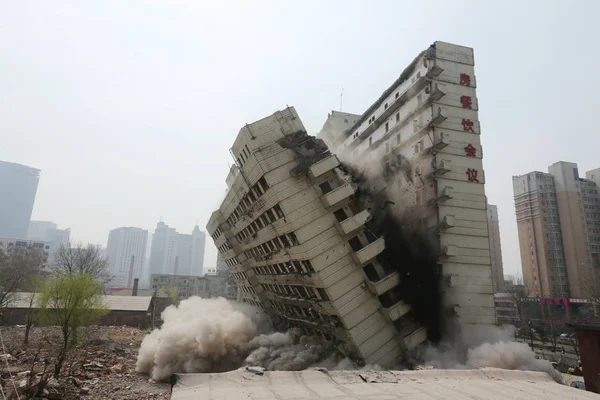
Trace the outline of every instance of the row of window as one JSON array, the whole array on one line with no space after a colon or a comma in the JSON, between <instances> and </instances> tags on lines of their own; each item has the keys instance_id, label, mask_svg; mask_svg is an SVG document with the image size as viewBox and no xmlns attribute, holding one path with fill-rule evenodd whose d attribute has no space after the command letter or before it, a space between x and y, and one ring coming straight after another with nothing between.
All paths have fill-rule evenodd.
<instances>
[{"instance_id":1,"label":"row of window","mask_svg":"<svg viewBox=\"0 0 600 400\"><path fill-rule=\"evenodd\" d=\"M374 113L367 121L368 125L374 123L377 118ZM417 82L415 81L421 77L421 73L417 72L416 76L413 79L412 83ZM352 139L356 139L359 135L359 130L358 130L352 134ZM399 99L400 95L399 91L395 93L394 102ZM397 124L400 120L400 113L398 112L395 117ZM388 107L388 103L384 103L384 112ZM389 128L389 120L386 124L386 133ZM371 147L372 139L370 136L369 141L369 145ZM420 95L418 96L419 104L421 103Z\"/></svg>"},{"instance_id":2,"label":"row of window","mask_svg":"<svg viewBox=\"0 0 600 400\"><path fill-rule=\"evenodd\" d=\"M286 263L279 263L271 265L260 266L254 268L256 275L275 275L298 274L309 274L315 272L313 266L309 260L303 260L299 261L293 260Z\"/></svg>"},{"instance_id":3,"label":"row of window","mask_svg":"<svg viewBox=\"0 0 600 400\"><path fill-rule=\"evenodd\" d=\"M239 280L247 280L248 278L247 274L244 272L240 272L242 273L230 273L230 274L234 279Z\"/></svg>"},{"instance_id":4,"label":"row of window","mask_svg":"<svg viewBox=\"0 0 600 400\"><path fill-rule=\"evenodd\" d=\"M284 248L289 248L300 244L294 232L290 232L290 233L279 236L260 245L254 247L246 251L245 254L247 258L256 257L277 252Z\"/></svg>"},{"instance_id":5,"label":"row of window","mask_svg":"<svg viewBox=\"0 0 600 400\"><path fill-rule=\"evenodd\" d=\"M259 302L252 299L247 298L243 298L243 302L254 306L258 308L264 309L264 306Z\"/></svg>"},{"instance_id":6,"label":"row of window","mask_svg":"<svg viewBox=\"0 0 600 400\"><path fill-rule=\"evenodd\" d=\"M252 186L248 192L242 199L238 205L232 213L226 220L230 226L234 226L237 221L242 217L247 210L251 208L258 198L264 194L268 189L269 187L264 177L261 177L256 184Z\"/></svg>"},{"instance_id":7,"label":"row of window","mask_svg":"<svg viewBox=\"0 0 600 400\"><path fill-rule=\"evenodd\" d=\"M215 242L217 239L223 232L222 228L219 225L216 230L215 230L211 236L211 237Z\"/></svg>"},{"instance_id":8,"label":"row of window","mask_svg":"<svg viewBox=\"0 0 600 400\"><path fill-rule=\"evenodd\" d=\"M275 206L271 208L264 212L245 228L236 235L236 239L240 242L249 237L254 236L257 232L270 224L280 219L285 217L283 212L278 203Z\"/></svg>"},{"instance_id":9,"label":"row of window","mask_svg":"<svg viewBox=\"0 0 600 400\"><path fill-rule=\"evenodd\" d=\"M231 248L230 244L226 241L225 243L218 248L218 251L222 254L231 249Z\"/></svg>"},{"instance_id":10,"label":"row of window","mask_svg":"<svg viewBox=\"0 0 600 400\"><path fill-rule=\"evenodd\" d=\"M237 159L240 169L243 165L243 163L247 162L251 154L247 146L248 145L245 145Z\"/></svg>"},{"instance_id":11,"label":"row of window","mask_svg":"<svg viewBox=\"0 0 600 400\"><path fill-rule=\"evenodd\" d=\"M273 303L275 307L280 313L289 318L294 318L303 320L307 320L314 323L327 324L330 326L343 327L342 322L338 316L318 313L312 307L308 308L305 308L293 305L286 304L275 300Z\"/></svg>"},{"instance_id":12,"label":"row of window","mask_svg":"<svg viewBox=\"0 0 600 400\"><path fill-rule=\"evenodd\" d=\"M247 293L256 294L256 292L254 288L249 286L244 286L240 285L236 288L242 292Z\"/></svg>"},{"instance_id":13,"label":"row of window","mask_svg":"<svg viewBox=\"0 0 600 400\"><path fill-rule=\"evenodd\" d=\"M235 265L239 264L239 260L238 260L237 256L233 257L231 259L225 260L225 263L229 266L227 267L231 267Z\"/></svg>"},{"instance_id":14,"label":"row of window","mask_svg":"<svg viewBox=\"0 0 600 400\"><path fill-rule=\"evenodd\" d=\"M310 300L312 299L324 301L329 301L329 298L325 290L321 288L314 288L306 286L296 285L287 285L263 283L262 285L263 289L271 292L275 294L281 295L285 297L300 298Z\"/></svg>"}]
</instances>

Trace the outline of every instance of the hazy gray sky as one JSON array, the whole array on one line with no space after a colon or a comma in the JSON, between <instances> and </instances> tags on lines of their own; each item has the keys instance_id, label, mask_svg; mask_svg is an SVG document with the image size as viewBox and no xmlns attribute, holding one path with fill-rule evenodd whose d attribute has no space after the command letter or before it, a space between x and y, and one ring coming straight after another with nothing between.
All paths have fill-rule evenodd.
<instances>
[{"instance_id":1,"label":"hazy gray sky","mask_svg":"<svg viewBox=\"0 0 600 400\"><path fill-rule=\"evenodd\" d=\"M597 123L600 56L598 50L600 1L506 1L235 1L168 0L160 1L20 1L0 0L0 159L29 165L42 170L33 218L58 222L60 227L71 227L74 239L106 245L109 229L121 226L137 226L153 231L159 218L182 232L190 232L197 219L202 228L223 197L229 158L228 149L241 126L293 104L311 134L318 132L330 110L339 108L339 92L344 88L344 111L362 113L419 52L438 40L474 47L488 199L499 207L505 274L521 271L510 176L546 168L557 160L578 162L581 172L600 166ZM214 265L216 252L209 237L206 266Z\"/></svg>"}]
</instances>

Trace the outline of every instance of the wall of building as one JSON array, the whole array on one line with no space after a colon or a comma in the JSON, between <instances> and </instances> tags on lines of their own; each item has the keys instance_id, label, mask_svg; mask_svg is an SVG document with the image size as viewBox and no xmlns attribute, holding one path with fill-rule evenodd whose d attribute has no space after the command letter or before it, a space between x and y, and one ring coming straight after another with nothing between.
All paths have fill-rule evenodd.
<instances>
[{"instance_id":1,"label":"wall of building","mask_svg":"<svg viewBox=\"0 0 600 400\"><path fill-rule=\"evenodd\" d=\"M577 336L580 356L583 368L583 373L586 390L589 391L600 394L600 331L584 330L577 330Z\"/></svg>"},{"instance_id":2,"label":"wall of building","mask_svg":"<svg viewBox=\"0 0 600 400\"><path fill-rule=\"evenodd\" d=\"M26 239L38 185L40 170L15 163L0 161L0 238Z\"/></svg>"},{"instance_id":3,"label":"wall of building","mask_svg":"<svg viewBox=\"0 0 600 400\"><path fill-rule=\"evenodd\" d=\"M492 272L492 277L494 288L494 293L504 293L505 289L504 284L504 278L500 234L498 212L497 206L488 204L487 214L488 220L488 231L490 243L490 253Z\"/></svg>"},{"instance_id":4,"label":"wall of building","mask_svg":"<svg viewBox=\"0 0 600 400\"><path fill-rule=\"evenodd\" d=\"M147 243L148 231L140 228L130 227L121 227L110 231L108 239L106 254L108 259L110 272L114 277L110 283L112 287L123 288L131 288L135 278L140 278L143 266Z\"/></svg>"}]
</instances>

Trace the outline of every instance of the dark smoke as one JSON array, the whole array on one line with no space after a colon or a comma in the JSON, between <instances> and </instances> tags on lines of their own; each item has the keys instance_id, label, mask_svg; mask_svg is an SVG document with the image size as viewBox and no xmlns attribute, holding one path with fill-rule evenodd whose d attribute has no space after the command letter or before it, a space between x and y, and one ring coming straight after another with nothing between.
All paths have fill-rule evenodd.
<instances>
[{"instance_id":1,"label":"dark smoke","mask_svg":"<svg viewBox=\"0 0 600 400\"><path fill-rule=\"evenodd\" d=\"M429 342L438 343L444 335L443 306L441 279L441 273L437 263L438 250L433 244L435 238L421 226L419 216L408 213L398 215L399 203L403 201L398 183L400 176L406 180L412 180L411 169L406 160L402 162L387 164L384 174L385 180L372 179L362 172L345 163L341 168L358 187L356 198L359 208L369 209L372 218L366 225L367 237L384 237L386 245L385 250L377 259L386 271L397 272L400 276L400 285L393 290L398 297L411 307L410 315L400 320L400 324L409 322L409 317L427 329ZM390 183L391 190L386 186L377 188L376 184Z\"/></svg>"}]
</instances>

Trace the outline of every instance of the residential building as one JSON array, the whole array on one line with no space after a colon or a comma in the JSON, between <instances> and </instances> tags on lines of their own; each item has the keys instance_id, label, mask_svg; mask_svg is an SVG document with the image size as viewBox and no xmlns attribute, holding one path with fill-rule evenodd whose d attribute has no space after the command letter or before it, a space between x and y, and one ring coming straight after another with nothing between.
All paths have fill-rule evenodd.
<instances>
[{"instance_id":1,"label":"residential building","mask_svg":"<svg viewBox=\"0 0 600 400\"><path fill-rule=\"evenodd\" d=\"M160 291L166 293L171 288L177 289L178 298L183 299L195 296L206 298L223 297L232 300L236 300L235 291L232 286L228 281L227 277L212 275L206 275L202 277L196 276L170 275L166 274L153 274L151 277L151 286L153 290Z\"/></svg>"},{"instance_id":2,"label":"residential building","mask_svg":"<svg viewBox=\"0 0 600 400\"><path fill-rule=\"evenodd\" d=\"M70 242L70 229L58 229L58 225L56 223L49 221L30 221L27 238L31 240L40 240L49 243L50 247L49 252L51 256L62 246L67 246Z\"/></svg>"},{"instance_id":3,"label":"residential building","mask_svg":"<svg viewBox=\"0 0 600 400\"><path fill-rule=\"evenodd\" d=\"M361 115L347 113L339 111L332 111L328 116L321 130L316 136L327 143L333 142L338 135L339 137L340 132L344 132L349 129L360 119Z\"/></svg>"},{"instance_id":4,"label":"residential building","mask_svg":"<svg viewBox=\"0 0 600 400\"><path fill-rule=\"evenodd\" d=\"M161 221L157 225L157 226L152 238L152 244L149 264L150 274L165 274L178 275L201 276L203 273L203 265L205 246L205 233L199 230L199 226L195 226L191 235L181 234Z\"/></svg>"},{"instance_id":5,"label":"residential building","mask_svg":"<svg viewBox=\"0 0 600 400\"><path fill-rule=\"evenodd\" d=\"M454 315L466 341L473 343L468 337L481 330L469 327L495 324L492 265L485 192L485 175L482 162L482 153L473 49L437 41L430 48L419 54L400 76L377 100L350 129L322 137L334 137L327 145L344 162L366 172L369 180L382 189L387 187L396 212L406 225L420 226L439 253L438 261L439 271L446 283L443 295L444 308Z\"/></svg>"},{"instance_id":6,"label":"residential building","mask_svg":"<svg viewBox=\"0 0 600 400\"><path fill-rule=\"evenodd\" d=\"M348 357L382 365L392 365L409 350L430 339L440 341L437 312L448 326L491 326L496 323L479 129L472 49L441 42L437 42L417 57L371 107L346 129L334 132L334 123L318 136L329 138L329 147L340 156L332 155L322 142L308 136L294 108L289 108L241 128L231 150L237 164L227 178L229 189L219 209L211 215L207 228L237 285L241 301L263 308L278 328L299 327L306 333L332 340ZM428 265L419 264L420 258L396 262L399 247L409 253L410 244L385 241L386 229L377 225L378 207L368 207L357 182L348 180L348 169L340 160L355 164L375 181L385 178L384 170L405 159L411 167L392 176L405 184L392 194L393 213L399 213L431 241L437 241L438 257L432 257L430 251L420 255ZM444 298L438 309L426 308L436 303L438 294ZM463 329L467 337L477 329ZM437 292L443 281L445 285L443 294ZM414 271L419 279L408 275L407 270ZM328 119L337 118L338 113L331 113ZM419 287L435 288L429 293Z\"/></svg>"},{"instance_id":7,"label":"residential building","mask_svg":"<svg viewBox=\"0 0 600 400\"><path fill-rule=\"evenodd\" d=\"M140 228L132 227L120 227L110 231L106 250L109 266L110 273L113 277L110 283L111 287L122 288L132 288L134 283L134 279L139 278L142 271L147 242L148 231Z\"/></svg>"},{"instance_id":8,"label":"residential building","mask_svg":"<svg viewBox=\"0 0 600 400\"><path fill-rule=\"evenodd\" d=\"M18 239L8 238L0 238L0 247L3 247L5 249L13 248L17 250L23 250L34 249L38 250L43 253L42 262L40 267L43 271L47 266L50 259L51 243L46 242L37 240Z\"/></svg>"},{"instance_id":9,"label":"residential building","mask_svg":"<svg viewBox=\"0 0 600 400\"><path fill-rule=\"evenodd\" d=\"M533 295L539 297L587 297L587 283L592 277L596 268L600 268L600 200L595 170L589 172L590 179L580 178L577 164L568 162L557 162L549 167L548 173L536 171L523 175L513 177L513 186L524 282Z\"/></svg>"},{"instance_id":10,"label":"residential building","mask_svg":"<svg viewBox=\"0 0 600 400\"><path fill-rule=\"evenodd\" d=\"M26 239L30 220L33 208L39 180L40 170L19 164L4 161L0 161L0 237L19 239Z\"/></svg>"},{"instance_id":11,"label":"residential building","mask_svg":"<svg viewBox=\"0 0 600 400\"><path fill-rule=\"evenodd\" d=\"M505 291L504 276L502 258L500 234L498 213L497 206L489 204L487 206L488 231L490 246L490 256L492 272L492 280L494 288L494 293L504 293Z\"/></svg>"}]
</instances>

